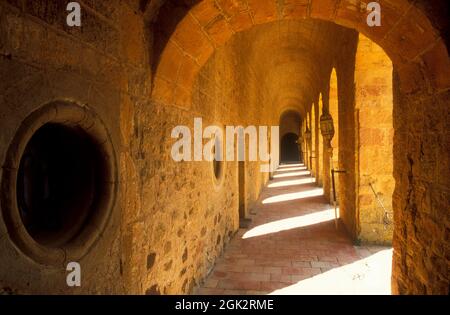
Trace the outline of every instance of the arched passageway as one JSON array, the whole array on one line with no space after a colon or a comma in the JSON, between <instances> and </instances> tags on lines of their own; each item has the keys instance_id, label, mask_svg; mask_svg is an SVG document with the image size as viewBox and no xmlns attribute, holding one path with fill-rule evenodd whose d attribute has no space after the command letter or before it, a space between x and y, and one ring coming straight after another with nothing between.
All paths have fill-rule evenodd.
<instances>
[{"instance_id":1,"label":"arched passageway","mask_svg":"<svg viewBox=\"0 0 450 315\"><path fill-rule=\"evenodd\" d=\"M204 0L82 1L81 6L89 21L80 28L68 29L52 1L0 1L0 124L5 127L0 138L1 180L0 209L0 294L4 287L16 293L73 293L186 294L203 285L208 274L226 253L253 255L231 262L258 282L260 292L273 291L267 282L294 282L302 285L316 273L328 275L360 259L353 245L359 242L393 244L392 292L400 294L449 294L448 256L448 212L450 196L449 124L450 80L448 0L379 0L382 11L382 26L369 27L363 1L347 0L284 1L280 0ZM88 151L101 156L105 169L103 173L79 172L100 179L99 189L72 191L78 200L94 201L95 210L82 224L87 227L61 250L36 244L26 231L17 203L16 175L25 147L42 122L82 127L101 149ZM280 133L271 129L270 157L258 151L254 160L249 152L245 160L208 161L203 159L204 130L211 125L245 127L245 149L267 137L259 127L280 126ZM279 143L283 136L281 118L288 112L301 117L294 128L304 164L281 165L275 173L266 168L270 162L278 167ZM69 289L63 280L67 272L61 266L76 259L83 267L83 287ZM334 224L334 208L330 207L333 169L342 171L336 175L339 212L338 231ZM171 150L175 141L186 141L182 155L188 157L180 161L173 158ZM52 107L45 115L36 117L43 105L52 103L76 102L75 107ZM253 217L251 230L239 230L242 217ZM273 250L278 259L257 253L264 245ZM227 277L243 276L229 269ZM81 198L86 191L98 196ZM185 137L175 140L177 131ZM246 232L256 235L242 239ZM270 266L255 262L270 261Z\"/></svg>"},{"instance_id":2,"label":"arched passageway","mask_svg":"<svg viewBox=\"0 0 450 315\"><path fill-rule=\"evenodd\" d=\"M281 155L280 162L283 163L291 163L300 162L300 155L299 148L297 143L298 137L298 135L293 133L287 133L281 138L280 149L280 157Z\"/></svg>"},{"instance_id":3,"label":"arched passageway","mask_svg":"<svg viewBox=\"0 0 450 315\"><path fill-rule=\"evenodd\" d=\"M300 134L301 130L301 116L297 111L293 110L287 110L280 116L279 127L279 135L280 139L279 143L280 147L280 163L293 162L299 162L301 158L300 156L301 152Z\"/></svg>"},{"instance_id":4,"label":"arched passageway","mask_svg":"<svg viewBox=\"0 0 450 315\"><path fill-rule=\"evenodd\" d=\"M215 267L200 288L194 291L195 294L224 294L228 295L261 294L390 294L392 248L377 246L354 246L343 225L336 229L334 222L334 210L324 197L322 188L318 187L303 164L284 164L279 167L273 178L263 190L258 201L258 212L252 216L252 223L248 228L240 230L230 243L223 257L219 258Z\"/></svg>"},{"instance_id":5,"label":"arched passageway","mask_svg":"<svg viewBox=\"0 0 450 315\"><path fill-rule=\"evenodd\" d=\"M439 38L439 32L420 9L411 3L401 1L397 3L383 2L382 6L393 15L387 15L381 27L371 28L366 25L366 12L350 2L324 1L317 0L303 6L275 5L273 1L252 2L243 7L213 6L206 1L194 6L188 15L182 17L170 39L169 45L165 45L156 68L154 98L164 103L173 102L183 107L189 106L190 99L189 94L196 89L195 73L204 71L209 65L209 56L215 51L215 60L219 61L218 52L230 49L235 43L237 47L264 47L264 40L238 44L239 38L245 38L247 32L257 39L258 28L270 35L270 24L283 25L284 19L301 21L306 25L311 21L317 24L309 29L319 30L321 25L327 28L326 24L309 18L334 21L327 33L340 29L336 24L351 28L364 34L383 48L395 65L394 85L395 93L393 108L396 130L394 140L394 161L394 175L397 187L393 200L394 215L398 211L398 233L394 233L394 269L393 276L394 292L401 293L420 291L427 287L420 278L405 273L407 260L419 270L421 263L407 256L408 238L414 237L417 241L421 236L401 233L401 226L405 229L409 221L406 209L412 202L402 187L413 189L414 185L404 174L409 165L422 163L408 137L408 115L415 115L413 111L407 111L405 98L419 100L421 93L428 94L426 80L431 84L434 97L446 101L441 91L449 86L438 69L430 64L431 51L437 56L441 66L448 70L449 63L444 41ZM271 71L273 77L287 75L285 79L274 80L268 75L262 84L266 93L261 93L260 100L266 100L265 104L285 102L282 106L291 107L297 104L312 104L317 95L329 81L327 77L334 65L337 70L337 78L340 92L346 96L342 103L344 112L352 110L352 92L348 80L353 77L355 52L357 44L357 34L345 29L341 37L334 33L334 39L341 38L345 44L326 39L326 32L321 31L320 43L335 43L334 47L342 47L340 51L324 46L319 51L336 51L336 56L324 56L308 50L298 59L291 57L280 62L279 72ZM355 199L356 182L353 176L356 171L354 151L350 156L349 151L356 149L356 141L345 137L346 146L340 147L338 160L346 163L347 178L353 178L343 186L338 184L338 190L347 189L344 199ZM181 75L175 79L165 66L165 57L170 58L175 53L186 59L178 65L188 76ZM307 59L308 53L319 57L308 62L314 68L302 66L304 70L301 79L288 70ZM344 120L339 119L339 143L349 127L354 131L354 118L348 114ZM358 232L354 214L355 208L348 207L349 203L344 202L351 219L344 219L353 238ZM428 280L435 284L428 286L427 292L443 289L441 280L444 275L438 273ZM263 68L254 65L249 72L256 77L265 77L261 74L272 62L260 58ZM270 117L270 107L262 107L247 117L266 117ZM434 251L427 259L441 265L444 258ZM198 37L195 41L198 45L192 47L192 27L198 25ZM294 94L288 81L305 80L296 82L301 90ZM287 43L292 37L278 29L279 38ZM323 95L325 112L330 112L328 92ZM424 214L422 223L417 222L421 234L427 234L422 224L428 220ZM306 118L309 106L299 106L298 111ZM330 172L331 160L327 170L328 155L324 161L324 174ZM162 9L160 16L162 20L170 10ZM249 91L256 91L257 86L249 83ZM412 163L405 153L416 157ZM418 241L426 256L425 244ZM249 54L256 64L259 57ZM189 29L189 40L183 35ZM309 137L304 147L311 146ZM273 62L278 60L268 53ZM301 42L306 43L309 39L303 38ZM429 60L422 64L419 60ZM413 201L414 209L418 203ZM430 98L428 105L433 106ZM312 162L304 161L308 166ZM445 230L441 225L440 232ZM268 88L274 82L272 89ZM444 153L440 158L446 158ZM229 29L228 33L222 30Z\"/></svg>"}]
</instances>

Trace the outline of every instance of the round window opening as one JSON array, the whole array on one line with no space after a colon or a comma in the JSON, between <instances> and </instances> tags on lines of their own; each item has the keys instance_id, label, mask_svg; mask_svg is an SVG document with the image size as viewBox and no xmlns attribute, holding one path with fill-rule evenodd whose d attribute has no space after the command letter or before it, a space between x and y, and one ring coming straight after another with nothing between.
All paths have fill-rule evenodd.
<instances>
[{"instance_id":1,"label":"round window opening","mask_svg":"<svg viewBox=\"0 0 450 315\"><path fill-rule=\"evenodd\" d=\"M65 261L76 261L86 255L103 233L113 213L117 186L117 168L113 145L108 132L100 118L88 108L65 102L56 102L45 106L34 112L23 121L9 147L2 173L0 202L3 215L10 238L22 252L37 262L46 265L59 265Z\"/></svg>"},{"instance_id":2,"label":"round window opening","mask_svg":"<svg viewBox=\"0 0 450 315\"><path fill-rule=\"evenodd\" d=\"M37 130L28 143L20 161L17 179L17 201L19 213L25 228L31 237L39 244L50 247L55 247L63 245L75 237L81 230L96 207L96 198L101 192L105 165L102 164L101 153L92 138L79 127L69 127L61 124L47 123Z\"/></svg>"}]
</instances>

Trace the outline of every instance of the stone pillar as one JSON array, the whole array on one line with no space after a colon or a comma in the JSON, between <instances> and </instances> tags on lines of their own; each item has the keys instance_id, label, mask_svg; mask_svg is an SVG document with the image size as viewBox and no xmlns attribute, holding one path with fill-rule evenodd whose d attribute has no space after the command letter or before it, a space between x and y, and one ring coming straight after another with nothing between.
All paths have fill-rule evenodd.
<instances>
[{"instance_id":1,"label":"stone pillar","mask_svg":"<svg viewBox=\"0 0 450 315\"><path fill-rule=\"evenodd\" d=\"M332 193L331 186L331 168L330 161L333 155L333 149L331 145L332 140L334 135L334 129L333 120L331 116L325 108L324 111L320 119L321 131L324 141L324 146L323 150L324 154L323 160L324 162L324 177L323 181L324 193L325 198L330 202L332 201L331 194Z\"/></svg>"},{"instance_id":2,"label":"stone pillar","mask_svg":"<svg viewBox=\"0 0 450 315\"><path fill-rule=\"evenodd\" d=\"M304 162L303 149L303 139L301 131L301 128L300 130L300 134L297 140L298 149L299 151L299 155L300 163Z\"/></svg>"},{"instance_id":3,"label":"stone pillar","mask_svg":"<svg viewBox=\"0 0 450 315\"><path fill-rule=\"evenodd\" d=\"M311 137L310 141L311 151L310 161L311 167L311 174L312 178L317 176L316 154L316 150L317 126L316 117L314 108L314 104L312 104L311 113L311 120L310 124L311 126Z\"/></svg>"},{"instance_id":4,"label":"stone pillar","mask_svg":"<svg viewBox=\"0 0 450 315\"><path fill-rule=\"evenodd\" d=\"M323 166L324 170L323 185L324 195L326 200L331 203L332 201L331 195L332 193L331 170L331 166L330 162L333 154L332 152L333 150L330 144L329 143L328 145L326 141L324 141L323 146Z\"/></svg>"},{"instance_id":5,"label":"stone pillar","mask_svg":"<svg viewBox=\"0 0 450 315\"><path fill-rule=\"evenodd\" d=\"M356 192L357 233L357 238L364 243L370 243L391 244L393 229L392 206L392 197L394 188L393 167L393 120L392 116L393 104L392 79L392 63L381 47L380 47L360 33L355 65L355 122L357 145L357 152L356 175L357 179Z\"/></svg>"},{"instance_id":6,"label":"stone pillar","mask_svg":"<svg viewBox=\"0 0 450 315\"><path fill-rule=\"evenodd\" d=\"M306 167L308 166L308 154L307 149L306 140L304 137L302 142L303 150L303 162Z\"/></svg>"},{"instance_id":7,"label":"stone pillar","mask_svg":"<svg viewBox=\"0 0 450 315\"><path fill-rule=\"evenodd\" d=\"M339 120L338 91L336 70L333 68L330 78L329 101L329 112L333 120L334 131L334 135L331 141L331 146L333 151L330 157L330 169L339 169L343 168L339 164ZM336 198L337 203L339 203L339 185L340 177L344 175L341 174L335 174L335 180ZM333 193L331 190L331 194Z\"/></svg>"},{"instance_id":8,"label":"stone pillar","mask_svg":"<svg viewBox=\"0 0 450 315\"><path fill-rule=\"evenodd\" d=\"M305 140L307 155L307 168L310 170L312 170L311 159L310 157L312 156L311 149L311 132L307 126L307 130L305 132Z\"/></svg>"},{"instance_id":9,"label":"stone pillar","mask_svg":"<svg viewBox=\"0 0 450 315\"><path fill-rule=\"evenodd\" d=\"M307 122L307 118L305 118L303 130L303 144L304 160L304 164L308 169L309 167L309 158L307 140L307 129L308 131Z\"/></svg>"},{"instance_id":10,"label":"stone pillar","mask_svg":"<svg viewBox=\"0 0 450 315\"><path fill-rule=\"evenodd\" d=\"M316 152L318 168L317 184L322 187L323 185L324 173L324 140L321 134L320 121L320 117L323 112L323 103L322 94L320 94L317 109L317 115L316 115L318 123L318 140Z\"/></svg>"}]
</instances>

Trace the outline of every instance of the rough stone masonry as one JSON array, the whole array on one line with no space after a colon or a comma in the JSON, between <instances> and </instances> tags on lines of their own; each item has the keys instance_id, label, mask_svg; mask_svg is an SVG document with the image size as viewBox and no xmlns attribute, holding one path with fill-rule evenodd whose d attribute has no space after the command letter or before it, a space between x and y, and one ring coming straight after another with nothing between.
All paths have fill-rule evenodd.
<instances>
[{"instance_id":1,"label":"rough stone masonry","mask_svg":"<svg viewBox=\"0 0 450 315\"><path fill-rule=\"evenodd\" d=\"M337 181L341 220L355 243L392 243L394 248L392 287L395 294L449 294L450 113L450 62L448 52L448 5L446 1L381 0L381 26L370 27L366 22L365 1L343 0L202 0L80 1L81 26L67 26L67 1L35 0L0 0L0 178L0 292L70 294L186 294L202 283L247 215L255 209L256 200L271 174L260 173L260 161L224 162L218 179L212 162L174 162L170 154L174 140L169 132L177 125L192 126L194 117L201 117L205 125L278 126L284 113L292 113L301 118L297 129L285 129L298 136L301 151L309 158L304 160L330 197L330 171L333 167L347 170ZM329 112L336 123L332 163L329 147L321 133L320 117ZM81 264L82 286L67 287L67 263L74 260ZM50 200L44 193L33 195L24 192L43 190L46 175L74 188L66 191L50 188ZM44 220L32 209L53 209L55 214L62 213L56 201L67 202L67 214ZM47 146L54 134L41 132L52 126L64 136L59 147ZM70 148L77 144L81 148L71 160ZM57 174L73 175L71 184ZM42 163L58 156L57 163ZM51 207L41 205L50 201Z\"/></svg>"}]
</instances>

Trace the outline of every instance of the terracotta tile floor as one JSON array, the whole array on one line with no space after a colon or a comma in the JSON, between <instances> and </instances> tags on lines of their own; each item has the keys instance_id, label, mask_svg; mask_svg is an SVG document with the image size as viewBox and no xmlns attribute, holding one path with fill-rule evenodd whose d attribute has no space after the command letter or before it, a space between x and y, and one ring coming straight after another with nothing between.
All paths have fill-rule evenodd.
<instances>
[{"instance_id":1,"label":"terracotta tile floor","mask_svg":"<svg viewBox=\"0 0 450 315\"><path fill-rule=\"evenodd\" d=\"M386 247L355 247L341 225L336 231L334 219L334 210L324 199L322 189L316 186L315 182L303 165L281 165L274 177L264 189L251 215L252 223L248 229L241 229L233 238L202 287L197 289L194 294L371 294L390 294L391 249Z\"/></svg>"}]
</instances>

